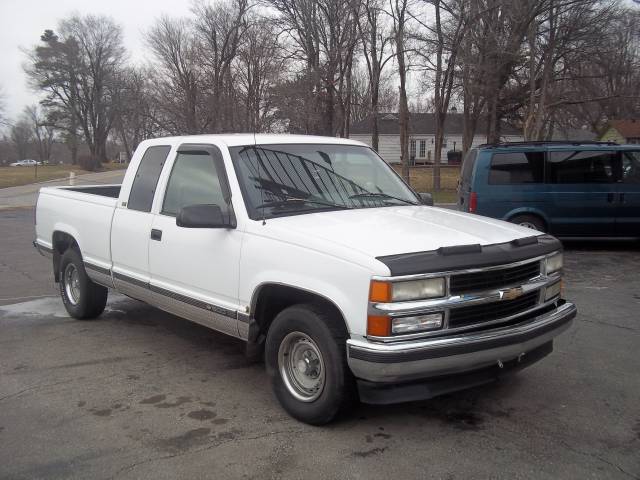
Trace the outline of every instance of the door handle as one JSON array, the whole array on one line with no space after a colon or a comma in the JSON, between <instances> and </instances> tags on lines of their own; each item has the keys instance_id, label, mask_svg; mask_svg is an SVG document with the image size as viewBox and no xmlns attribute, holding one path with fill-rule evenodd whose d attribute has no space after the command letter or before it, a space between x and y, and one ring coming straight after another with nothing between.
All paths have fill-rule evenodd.
<instances>
[{"instance_id":1,"label":"door handle","mask_svg":"<svg viewBox=\"0 0 640 480\"><path fill-rule=\"evenodd\" d=\"M161 241L162 235L162 231L158 229L153 229L152 228L150 237L152 240Z\"/></svg>"}]
</instances>

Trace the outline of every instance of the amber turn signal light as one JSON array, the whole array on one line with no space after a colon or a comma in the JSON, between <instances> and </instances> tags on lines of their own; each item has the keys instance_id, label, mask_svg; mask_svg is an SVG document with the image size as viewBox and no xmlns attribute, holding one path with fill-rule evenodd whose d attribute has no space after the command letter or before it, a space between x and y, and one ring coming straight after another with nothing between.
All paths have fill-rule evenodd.
<instances>
[{"instance_id":1,"label":"amber turn signal light","mask_svg":"<svg viewBox=\"0 0 640 480\"><path fill-rule=\"evenodd\" d=\"M369 300L372 302L391 302L392 293L391 284L387 282L372 280L370 284Z\"/></svg>"},{"instance_id":2,"label":"amber turn signal light","mask_svg":"<svg viewBox=\"0 0 640 480\"><path fill-rule=\"evenodd\" d=\"M386 316L369 315L367 318L367 335L370 336L385 337L391 335L391 322L390 317Z\"/></svg>"}]
</instances>

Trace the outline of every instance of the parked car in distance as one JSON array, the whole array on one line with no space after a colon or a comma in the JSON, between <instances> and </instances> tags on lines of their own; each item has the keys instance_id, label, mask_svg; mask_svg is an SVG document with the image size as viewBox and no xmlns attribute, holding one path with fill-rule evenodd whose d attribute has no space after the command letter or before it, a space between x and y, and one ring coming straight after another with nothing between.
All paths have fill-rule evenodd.
<instances>
[{"instance_id":1,"label":"parked car in distance","mask_svg":"<svg viewBox=\"0 0 640 480\"><path fill-rule=\"evenodd\" d=\"M20 160L16 162L10 164L10 166L14 167L27 166L31 166L42 165L42 163L35 160L30 159L26 159L24 160Z\"/></svg>"},{"instance_id":2,"label":"parked car in distance","mask_svg":"<svg viewBox=\"0 0 640 480\"><path fill-rule=\"evenodd\" d=\"M479 146L469 151L463 163L458 190L458 205L460 210L504 220L562 237L640 237L640 146L595 142L523 142Z\"/></svg>"},{"instance_id":3,"label":"parked car in distance","mask_svg":"<svg viewBox=\"0 0 640 480\"><path fill-rule=\"evenodd\" d=\"M562 297L562 246L556 238L512 224L426 205L431 199L416 193L368 146L353 140L314 136L229 134L165 138L140 142L120 185L41 188L37 202L35 248L52 259L53 274L68 314L79 319L96 318L104 310L110 288L179 316L246 341L248 355L264 359L276 397L291 416L312 424L326 423L356 400L380 404L418 400L488 382L537 362L552 351L553 339L570 326L577 308Z\"/></svg>"}]
</instances>

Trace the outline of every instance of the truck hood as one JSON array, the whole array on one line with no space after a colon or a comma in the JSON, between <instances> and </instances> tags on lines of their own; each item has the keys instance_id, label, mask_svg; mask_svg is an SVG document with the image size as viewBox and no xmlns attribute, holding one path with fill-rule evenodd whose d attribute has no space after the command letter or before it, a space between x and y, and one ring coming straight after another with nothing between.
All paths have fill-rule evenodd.
<instances>
[{"instance_id":1,"label":"truck hood","mask_svg":"<svg viewBox=\"0 0 640 480\"><path fill-rule=\"evenodd\" d=\"M527 237L542 233L506 222L476 215L440 208L421 206L400 206L392 207L321 212L266 220L270 228L278 231L277 238L288 242L323 250L330 250L332 245L358 251L372 257L436 250L441 247L471 244L488 245L510 241L517 238Z\"/></svg>"}]
</instances>

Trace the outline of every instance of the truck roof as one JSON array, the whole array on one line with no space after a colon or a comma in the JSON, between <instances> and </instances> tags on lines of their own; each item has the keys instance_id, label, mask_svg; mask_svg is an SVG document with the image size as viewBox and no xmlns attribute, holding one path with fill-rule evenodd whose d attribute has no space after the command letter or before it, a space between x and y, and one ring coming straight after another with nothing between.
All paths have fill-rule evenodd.
<instances>
[{"instance_id":1,"label":"truck roof","mask_svg":"<svg viewBox=\"0 0 640 480\"><path fill-rule=\"evenodd\" d=\"M253 145L254 143L261 144L338 144L365 146L367 145L355 140L326 136L303 135L287 134L263 134L243 133L226 133L224 134L208 134L183 136L163 137L147 140L144 142L147 146L154 145L161 145L181 143L206 143L210 142L223 143L229 147L236 146Z\"/></svg>"}]
</instances>

